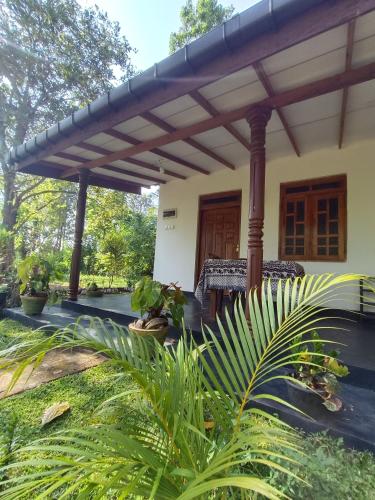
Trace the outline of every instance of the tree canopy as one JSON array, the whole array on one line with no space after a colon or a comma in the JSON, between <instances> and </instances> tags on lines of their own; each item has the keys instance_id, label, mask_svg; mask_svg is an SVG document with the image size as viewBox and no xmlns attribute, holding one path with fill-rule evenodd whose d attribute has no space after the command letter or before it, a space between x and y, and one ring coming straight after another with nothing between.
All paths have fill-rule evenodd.
<instances>
[{"instance_id":1,"label":"tree canopy","mask_svg":"<svg viewBox=\"0 0 375 500\"><path fill-rule=\"evenodd\" d=\"M187 0L186 4L181 9L180 14L181 26L178 31L171 34L169 44L170 53L174 52L188 43L214 28L228 19L232 16L234 10L234 6L224 7L216 0L198 0L195 6L192 0Z\"/></svg>"},{"instance_id":2,"label":"tree canopy","mask_svg":"<svg viewBox=\"0 0 375 500\"><path fill-rule=\"evenodd\" d=\"M0 184L3 190L3 207L2 212L3 224L11 233L7 254L9 266L12 262L14 254L14 233L20 213L20 208L23 202L45 190L39 189L43 179L17 174L15 166L7 164L4 159L10 148L21 143L95 98L114 84L129 78L133 73L130 57L132 50L126 38L121 35L119 23L108 20L108 15L97 7L82 8L76 0L3 0L0 4ZM57 180L49 184L50 188L59 197L59 191L71 190L65 182L62 188Z\"/></svg>"}]
</instances>

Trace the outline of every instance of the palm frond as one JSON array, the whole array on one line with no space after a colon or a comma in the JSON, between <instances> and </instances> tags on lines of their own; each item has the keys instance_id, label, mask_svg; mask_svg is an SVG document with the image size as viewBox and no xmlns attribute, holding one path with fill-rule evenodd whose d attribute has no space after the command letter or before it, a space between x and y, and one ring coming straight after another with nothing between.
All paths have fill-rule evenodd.
<instances>
[{"instance_id":1,"label":"palm frond","mask_svg":"<svg viewBox=\"0 0 375 500\"><path fill-rule=\"evenodd\" d=\"M250 323L240 303L236 305L233 319L226 313L226 326L218 319L219 336L206 326L203 330L203 345L198 345L185 333L174 350L164 348L155 342L131 335L123 328L110 321L86 318L42 341L25 343L0 352L1 366L8 369L18 363L12 383L16 382L27 365L40 363L47 352L54 349L89 348L104 355L124 373L130 374L145 402L144 407L148 426L130 422L66 431L19 449L17 462L6 465L1 472L10 478L1 483L0 499L47 498L58 494L60 498L103 498L107 496L126 498L184 499L226 497L246 499L258 493L268 498L282 498L282 494L264 481L264 468L274 468L293 475L294 453L301 453L297 435L292 428L256 405L257 400L266 399L289 405L275 395L259 392L268 382L288 378L281 369L299 361L290 348L291 341L298 335L300 345L306 342L313 344L309 336L313 330L321 328L328 332L331 327L326 321L335 319L327 307L331 300L350 295L350 287L365 277L357 275L325 275L307 277L278 286L275 304L270 282L264 283L259 297L253 292L249 298ZM208 417L213 423L213 428L206 432L205 421ZM313 357L312 364L322 354L310 353Z\"/></svg>"}]
</instances>

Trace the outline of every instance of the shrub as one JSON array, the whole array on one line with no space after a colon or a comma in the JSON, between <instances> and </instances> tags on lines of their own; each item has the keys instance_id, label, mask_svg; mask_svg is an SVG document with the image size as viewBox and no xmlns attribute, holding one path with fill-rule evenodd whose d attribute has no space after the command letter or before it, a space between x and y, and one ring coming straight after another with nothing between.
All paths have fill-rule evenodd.
<instances>
[{"instance_id":1,"label":"shrub","mask_svg":"<svg viewBox=\"0 0 375 500\"><path fill-rule=\"evenodd\" d=\"M304 483L290 476L275 470L271 472L270 483L290 497L296 500L369 500L374 498L375 486L375 458L370 452L362 452L345 449L343 440L330 437L323 433L308 436L301 432L301 441L303 445L304 456L298 455L299 466L295 471L296 475L308 483Z\"/></svg>"}]
</instances>

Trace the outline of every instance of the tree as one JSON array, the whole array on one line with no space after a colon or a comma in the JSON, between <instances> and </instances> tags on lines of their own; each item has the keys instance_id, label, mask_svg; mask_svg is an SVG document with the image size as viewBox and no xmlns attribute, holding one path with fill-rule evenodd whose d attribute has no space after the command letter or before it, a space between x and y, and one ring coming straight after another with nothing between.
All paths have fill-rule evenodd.
<instances>
[{"instance_id":1,"label":"tree","mask_svg":"<svg viewBox=\"0 0 375 500\"><path fill-rule=\"evenodd\" d=\"M144 275L152 276L154 260L156 234L157 216L155 208L150 208L147 213L137 212L131 212L127 218L125 234L126 248L125 260L126 276L128 283L132 286Z\"/></svg>"},{"instance_id":2,"label":"tree","mask_svg":"<svg viewBox=\"0 0 375 500\"><path fill-rule=\"evenodd\" d=\"M120 276L124 273L125 263L125 255L126 249L125 236L123 232L119 232L115 230L111 230L108 234L106 234L100 246L100 252L98 255L98 260L102 268L108 277L109 281L109 287L111 287L115 276Z\"/></svg>"},{"instance_id":3,"label":"tree","mask_svg":"<svg viewBox=\"0 0 375 500\"><path fill-rule=\"evenodd\" d=\"M181 27L177 32L173 32L170 36L169 47L171 53L175 52L178 48L181 48L188 43L214 28L216 26L221 24L232 16L234 10L234 6L225 7L219 4L217 0L197 0L196 6L193 5L193 0L187 0L186 4L182 7L180 13Z\"/></svg>"},{"instance_id":4,"label":"tree","mask_svg":"<svg viewBox=\"0 0 375 500\"><path fill-rule=\"evenodd\" d=\"M44 180L17 174L16 166L7 164L4 158L10 148L23 142L65 116L73 110L87 103L118 81L117 74L123 82L134 72L129 59L132 49L126 39L120 33L119 23L108 20L107 14L97 8L82 8L76 0L2 0L0 4L0 171L3 188L3 207L2 212L3 224L13 237L9 239L7 258L9 266L14 259L14 233L21 204L27 199L40 194L38 188Z\"/></svg>"},{"instance_id":5,"label":"tree","mask_svg":"<svg viewBox=\"0 0 375 500\"><path fill-rule=\"evenodd\" d=\"M65 243L70 243L74 226L75 205L77 189L77 185L67 182L57 182L52 179L46 179L43 184L35 189L29 199L25 198L18 211L18 216L15 228L16 236L16 247L19 251L22 257L38 251L42 253L58 252L63 248Z\"/></svg>"}]
</instances>

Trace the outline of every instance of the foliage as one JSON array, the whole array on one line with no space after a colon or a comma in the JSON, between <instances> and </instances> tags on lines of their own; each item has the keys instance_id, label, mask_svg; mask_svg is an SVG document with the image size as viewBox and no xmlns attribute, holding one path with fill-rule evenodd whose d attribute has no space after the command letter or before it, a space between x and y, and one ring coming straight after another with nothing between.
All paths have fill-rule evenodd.
<instances>
[{"instance_id":1,"label":"foliage","mask_svg":"<svg viewBox=\"0 0 375 500\"><path fill-rule=\"evenodd\" d=\"M87 291L98 291L99 289L99 288L95 281L91 282L87 285Z\"/></svg>"},{"instance_id":2,"label":"foliage","mask_svg":"<svg viewBox=\"0 0 375 500\"><path fill-rule=\"evenodd\" d=\"M40 294L47 293L49 290L49 284L52 273L52 269L48 261L45 260L34 254L27 257L18 263L17 269L19 278L21 282L20 289L21 294L25 295L36 296Z\"/></svg>"},{"instance_id":3,"label":"foliage","mask_svg":"<svg viewBox=\"0 0 375 500\"><path fill-rule=\"evenodd\" d=\"M75 191L67 182L55 180L47 181L30 176L18 175L16 166L7 164L4 160L9 149L25 141L109 89L114 83L125 80L134 73L130 60L132 50L127 40L121 34L119 23L109 21L107 14L96 7L83 8L77 0L3 0L0 4L0 94L0 183L3 188L3 223L11 233L11 242L7 256L9 266L14 258L13 244L17 223L22 224L25 232L25 246L33 243L32 236L34 229L28 222L27 209L19 211L23 203L28 202L34 219L38 218L37 208L46 205L39 197L56 193L56 205L60 207L56 218L50 217L56 230L49 235L42 220L43 235L47 240L55 239L56 246L64 233L65 221L60 216L71 202L68 194L62 191ZM37 205L31 202L38 198Z\"/></svg>"},{"instance_id":4,"label":"foliage","mask_svg":"<svg viewBox=\"0 0 375 500\"><path fill-rule=\"evenodd\" d=\"M342 500L373 499L375 489L375 457L369 452L361 452L345 449L342 439L335 439L324 434L307 435L300 433L304 454L296 456L299 463L295 471L297 475L303 479L305 483L276 470L272 471L270 477L271 484L293 499L316 500ZM281 461L282 466L286 464Z\"/></svg>"},{"instance_id":5,"label":"foliage","mask_svg":"<svg viewBox=\"0 0 375 500\"><path fill-rule=\"evenodd\" d=\"M178 32L174 32L170 35L169 48L171 53L182 47L212 29L216 26L221 24L232 16L234 10L233 6L224 7L215 0L197 0L195 7L192 0L187 0L185 5L181 8L180 15L181 26Z\"/></svg>"},{"instance_id":6,"label":"foliage","mask_svg":"<svg viewBox=\"0 0 375 500\"><path fill-rule=\"evenodd\" d=\"M133 311L139 311L142 316L147 313L147 321L157 318L171 318L173 322L174 326L178 327L182 322L184 315L184 306L187 302L186 298L181 289L174 282L168 285L164 285L157 281L152 280L150 277L144 277L137 283L131 296L131 306Z\"/></svg>"},{"instance_id":7,"label":"foliage","mask_svg":"<svg viewBox=\"0 0 375 500\"><path fill-rule=\"evenodd\" d=\"M292 344L292 350L298 357L298 364L294 365L295 370L293 377L307 386L320 396L325 407L331 411L337 411L341 409L342 403L340 399L337 395L339 391L339 384L336 377L348 376L349 372L348 368L337 361L338 352L334 350L326 352L326 343L322 341L318 333L315 330L311 335L310 348L308 344L301 344L302 337L300 335L294 338ZM312 356L310 350L313 350L314 354Z\"/></svg>"},{"instance_id":8,"label":"foliage","mask_svg":"<svg viewBox=\"0 0 375 500\"><path fill-rule=\"evenodd\" d=\"M112 230L105 235L103 240L100 245L100 251L97 258L100 266L108 277L109 281L109 287L111 287L115 276L120 276L124 273L125 259L126 246L124 233Z\"/></svg>"},{"instance_id":9,"label":"foliage","mask_svg":"<svg viewBox=\"0 0 375 500\"><path fill-rule=\"evenodd\" d=\"M120 247L124 246L124 261L120 267L122 272L117 276L125 275L129 285L133 285L143 276L152 274L156 233L156 223L157 219L155 207L155 193L139 196L110 191L102 192L99 197L99 188L92 188L93 190L88 200L87 217L87 225L84 240L83 270L89 274L103 274L100 264L99 253L102 242L106 239L108 234L117 233L123 235L123 241ZM93 255L97 255L97 259L93 259Z\"/></svg>"},{"instance_id":10,"label":"foliage","mask_svg":"<svg viewBox=\"0 0 375 500\"><path fill-rule=\"evenodd\" d=\"M52 179L45 179L41 185L35 188L32 192L33 196L24 199L18 210L17 222L15 228L16 233L15 242L18 252L22 257L36 252L46 254L59 253L66 245L71 243L72 239L72 233L74 226L74 221L77 191L78 187L75 183L59 181Z\"/></svg>"},{"instance_id":11,"label":"foliage","mask_svg":"<svg viewBox=\"0 0 375 500\"><path fill-rule=\"evenodd\" d=\"M2 473L14 474L14 479L3 483L2 498L30 498L30 494L42 490L45 496L53 497L57 490L64 489L67 497L79 494L84 497L134 497L162 499L222 498L242 498L259 493L269 498L280 498L281 490L271 485L265 469L277 470L291 476L299 465L301 439L292 429L256 406L259 401L266 400L281 402L275 395L262 393L263 385L273 380L289 378L280 374L279 368L298 362L298 354L291 352L290 343L296 335L302 335L301 343L309 342L308 335L332 317L321 315L321 308L338 299L344 290L365 277L356 275L325 276L309 276L278 286L275 308L270 282L262 286L260 303L256 293L249 296L250 327L239 303L235 309L234 321L227 314L227 327L218 321L221 338L207 328L203 332L204 346L197 346L185 336L179 342L176 350L163 349L156 341L152 359L144 338L128 335L116 324L95 319L88 327L81 323L38 342L24 344L0 354L4 370L19 363L13 382L32 361L40 362L46 352L53 349L77 346L94 349L107 355L115 366L132 377L137 386L136 390L129 390L118 396L124 398L139 393L147 403L142 407L150 423L148 427L138 422L81 428L48 437L18 450L16 461L2 469ZM206 432L205 419L208 412L215 425ZM39 455L48 453L48 458ZM16 480L22 474L22 481Z\"/></svg>"},{"instance_id":12,"label":"foliage","mask_svg":"<svg viewBox=\"0 0 375 500\"><path fill-rule=\"evenodd\" d=\"M5 271L4 264L4 257L7 251L7 247L9 242L9 232L1 223L0 225L0 272Z\"/></svg>"},{"instance_id":13,"label":"foliage","mask_svg":"<svg viewBox=\"0 0 375 500\"><path fill-rule=\"evenodd\" d=\"M81 272L80 279L80 287L85 288L92 282L94 282L101 288L106 287L107 282L107 278L104 276L93 274L95 275L87 274L82 274ZM115 277L112 284L113 287L117 287L126 288L128 283L124 277ZM59 278L61 279L53 279L52 284L58 286L60 285L65 287L69 285L69 275L65 276Z\"/></svg>"},{"instance_id":14,"label":"foliage","mask_svg":"<svg viewBox=\"0 0 375 500\"><path fill-rule=\"evenodd\" d=\"M153 269L155 248L157 216L155 208L149 208L146 213L131 211L126 219L125 228L125 238L126 244L125 265L126 275L129 285L133 286L142 276L151 276Z\"/></svg>"}]
</instances>

